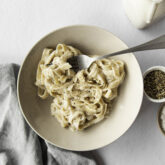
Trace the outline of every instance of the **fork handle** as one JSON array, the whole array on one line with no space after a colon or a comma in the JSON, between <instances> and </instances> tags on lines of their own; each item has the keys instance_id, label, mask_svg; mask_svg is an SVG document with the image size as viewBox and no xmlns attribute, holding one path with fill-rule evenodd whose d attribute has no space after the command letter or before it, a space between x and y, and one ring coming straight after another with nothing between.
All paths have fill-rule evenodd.
<instances>
[{"instance_id":1,"label":"fork handle","mask_svg":"<svg viewBox=\"0 0 165 165\"><path fill-rule=\"evenodd\" d=\"M165 34L161 36L148 42L142 44L134 47L130 48L120 51L112 53L107 55L101 56L96 57L97 61L98 59L107 58L111 56L123 54L128 53L134 52L147 50L160 49L164 49L165 47Z\"/></svg>"}]
</instances>

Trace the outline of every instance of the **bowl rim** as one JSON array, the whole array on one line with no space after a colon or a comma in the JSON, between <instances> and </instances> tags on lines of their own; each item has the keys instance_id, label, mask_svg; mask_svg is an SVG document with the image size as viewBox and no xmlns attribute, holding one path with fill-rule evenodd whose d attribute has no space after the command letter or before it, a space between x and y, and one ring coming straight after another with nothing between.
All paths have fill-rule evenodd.
<instances>
[{"instance_id":1,"label":"bowl rim","mask_svg":"<svg viewBox=\"0 0 165 165\"><path fill-rule=\"evenodd\" d=\"M161 125L161 118L160 118L163 108L165 105L165 103L162 103L157 113L157 123L160 130L165 137L165 131L163 131L163 129Z\"/></svg>"},{"instance_id":2,"label":"bowl rim","mask_svg":"<svg viewBox=\"0 0 165 165\"><path fill-rule=\"evenodd\" d=\"M153 72L151 71L159 70L164 72L165 74L165 66L157 65L158 66L153 66L148 68L143 74L143 81L144 79L148 73ZM165 98L159 99L154 99L149 96L145 91L145 88L144 90L145 96L151 101L155 103L161 103L165 102Z\"/></svg>"},{"instance_id":3,"label":"bowl rim","mask_svg":"<svg viewBox=\"0 0 165 165\"><path fill-rule=\"evenodd\" d=\"M73 151L90 151L102 148L110 144L111 144L119 139L122 135L126 133L135 121L137 117L139 114L141 108L144 95L144 92L142 92L141 95L141 101L138 108L139 109L135 117L132 122L132 124L130 124L126 131L122 133L119 137L114 140L115 141L109 142L107 143L98 147L92 147L88 149L72 149L61 146L57 144L55 144L49 140L48 140L44 137L38 132L35 130L28 120L24 113L23 109L21 105L19 92L20 92L19 88L20 82L20 78L21 72L25 62L27 59L30 53L34 48L37 45L45 38L54 33L58 31L60 31L64 29L75 27L83 27L96 28L103 31L104 32L110 33L111 35L115 37L122 42L122 44L128 48L127 44L122 40L115 34L114 34L110 31L102 27L93 25L79 24L76 24L72 25L66 26L59 28L58 28L48 33L39 39L31 48L27 53L21 65L18 73L17 84L17 94L18 102L20 109L21 112L25 120L34 132L43 139L54 146L55 146L62 149ZM139 63L136 57L132 52L131 54L135 59L139 68L139 70L141 74L141 79L143 82L143 76L141 68ZM144 91L144 84L142 81L142 90Z\"/></svg>"}]
</instances>

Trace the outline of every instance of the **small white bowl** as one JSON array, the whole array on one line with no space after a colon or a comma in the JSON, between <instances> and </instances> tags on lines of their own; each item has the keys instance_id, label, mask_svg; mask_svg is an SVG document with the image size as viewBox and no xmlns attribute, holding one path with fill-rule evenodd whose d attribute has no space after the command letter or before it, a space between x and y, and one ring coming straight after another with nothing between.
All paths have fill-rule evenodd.
<instances>
[{"instance_id":1,"label":"small white bowl","mask_svg":"<svg viewBox=\"0 0 165 165\"><path fill-rule=\"evenodd\" d=\"M163 103L160 107L160 109L159 109L157 117L158 121L158 125L160 130L163 134L164 136L165 134L165 132L162 127L161 115L163 108L165 105L165 103Z\"/></svg>"},{"instance_id":2,"label":"small white bowl","mask_svg":"<svg viewBox=\"0 0 165 165\"><path fill-rule=\"evenodd\" d=\"M153 66L155 67L151 67L146 70L143 75L143 79L144 79L146 75L152 71L157 70L159 70L165 72L165 67L163 66ZM161 103L165 102L165 98L161 99L154 99L147 95L147 94L144 89L144 92L147 98L151 101L157 103Z\"/></svg>"}]
</instances>

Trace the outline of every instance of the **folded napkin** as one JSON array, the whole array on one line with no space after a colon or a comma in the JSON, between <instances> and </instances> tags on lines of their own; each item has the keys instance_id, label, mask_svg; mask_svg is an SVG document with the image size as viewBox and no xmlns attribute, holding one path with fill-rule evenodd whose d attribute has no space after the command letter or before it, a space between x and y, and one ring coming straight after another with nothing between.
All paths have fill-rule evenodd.
<instances>
[{"instance_id":1,"label":"folded napkin","mask_svg":"<svg viewBox=\"0 0 165 165\"><path fill-rule=\"evenodd\" d=\"M18 75L19 66L14 64L10 64L6 65L0 65L0 165L96 165L95 161L92 157L91 152L83 153L85 152L73 152L61 149L54 146L45 141L36 135L33 131L28 125L25 121L20 111L17 99L16 89L17 73Z\"/></svg>"}]
</instances>

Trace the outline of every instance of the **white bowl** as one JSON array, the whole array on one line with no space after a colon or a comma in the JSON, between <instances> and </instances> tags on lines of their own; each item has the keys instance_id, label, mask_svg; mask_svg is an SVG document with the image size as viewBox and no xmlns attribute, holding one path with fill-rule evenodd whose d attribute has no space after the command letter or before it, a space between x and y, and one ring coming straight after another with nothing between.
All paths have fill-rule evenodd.
<instances>
[{"instance_id":1,"label":"white bowl","mask_svg":"<svg viewBox=\"0 0 165 165\"><path fill-rule=\"evenodd\" d=\"M163 135L165 135L165 132L162 127L162 125L161 121L162 123L161 119L161 115L163 108L165 105L165 103L163 103L160 107L160 109L159 109L157 114L158 126Z\"/></svg>"},{"instance_id":2,"label":"white bowl","mask_svg":"<svg viewBox=\"0 0 165 165\"><path fill-rule=\"evenodd\" d=\"M55 48L58 43L63 43L74 46L84 53L87 54L93 54L104 55L109 53L127 48L127 46L118 38L111 33L102 29L98 27L90 26L79 25L77 26L71 26L59 29L49 34L40 40L30 51L25 59L23 64L20 70L18 80L18 93L19 103L23 114L26 120L36 133L49 142L59 147L70 150L81 151L93 150L102 147L111 143L117 139L127 131L129 127L133 124L139 112L141 106L143 95L143 79L139 65L135 57L132 53L121 55L113 57L124 61L126 66L126 76L125 80L121 86L119 91L118 96L113 105L113 108L108 118L97 124L96 124L85 130L80 132L72 132L69 130L61 127L59 123L55 118L51 116L50 109L50 100L44 100L40 99L37 95L37 89L34 83L36 78L36 74L37 66L42 54L43 49L47 47Z\"/></svg>"},{"instance_id":3,"label":"white bowl","mask_svg":"<svg viewBox=\"0 0 165 165\"><path fill-rule=\"evenodd\" d=\"M143 75L143 77L144 79L146 75L152 71L157 70L159 70L165 72L165 67L163 66L153 66L155 67L151 67L146 70ZM151 101L157 103L161 103L165 102L165 98L161 99L154 99L147 95L147 94L144 89L144 92L147 98Z\"/></svg>"}]
</instances>

